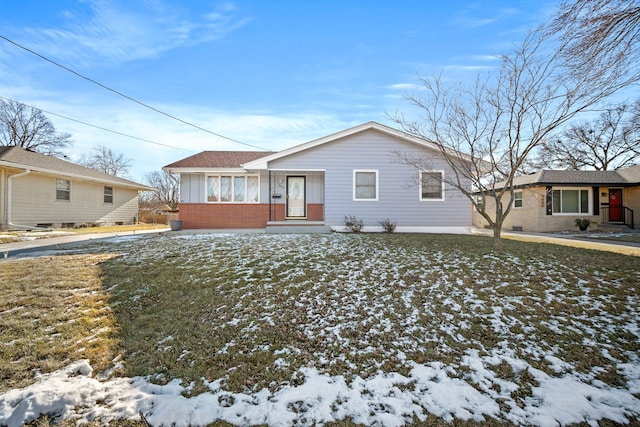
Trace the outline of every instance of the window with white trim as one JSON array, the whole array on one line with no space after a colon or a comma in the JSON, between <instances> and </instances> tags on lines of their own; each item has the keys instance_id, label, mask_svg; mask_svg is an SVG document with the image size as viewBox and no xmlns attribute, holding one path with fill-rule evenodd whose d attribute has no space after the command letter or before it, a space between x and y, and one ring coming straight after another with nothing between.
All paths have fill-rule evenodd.
<instances>
[{"instance_id":1,"label":"window with white trim","mask_svg":"<svg viewBox=\"0 0 640 427\"><path fill-rule=\"evenodd\" d=\"M354 170L353 189L353 199L356 201L378 201L378 170Z\"/></svg>"},{"instance_id":2,"label":"window with white trim","mask_svg":"<svg viewBox=\"0 0 640 427\"><path fill-rule=\"evenodd\" d=\"M106 204L112 204L113 202L113 187L109 186L105 186L104 189L103 202Z\"/></svg>"},{"instance_id":3,"label":"window with white trim","mask_svg":"<svg viewBox=\"0 0 640 427\"><path fill-rule=\"evenodd\" d=\"M552 189L552 207L553 214L589 214L590 202L589 189Z\"/></svg>"},{"instance_id":4,"label":"window with white trim","mask_svg":"<svg viewBox=\"0 0 640 427\"><path fill-rule=\"evenodd\" d=\"M259 176L255 175L220 175L218 176L207 176L207 202L212 203L259 203Z\"/></svg>"},{"instance_id":5,"label":"window with white trim","mask_svg":"<svg viewBox=\"0 0 640 427\"><path fill-rule=\"evenodd\" d=\"M523 206L523 193L520 189L520 191L514 191L514 195L513 206L515 208L522 208Z\"/></svg>"},{"instance_id":6,"label":"window with white trim","mask_svg":"<svg viewBox=\"0 0 640 427\"><path fill-rule=\"evenodd\" d=\"M71 185L70 180L62 179L56 179L56 200L66 201L70 201L70 197Z\"/></svg>"},{"instance_id":7,"label":"window with white trim","mask_svg":"<svg viewBox=\"0 0 640 427\"><path fill-rule=\"evenodd\" d=\"M444 171L422 171L420 174L420 200L444 200Z\"/></svg>"}]
</instances>

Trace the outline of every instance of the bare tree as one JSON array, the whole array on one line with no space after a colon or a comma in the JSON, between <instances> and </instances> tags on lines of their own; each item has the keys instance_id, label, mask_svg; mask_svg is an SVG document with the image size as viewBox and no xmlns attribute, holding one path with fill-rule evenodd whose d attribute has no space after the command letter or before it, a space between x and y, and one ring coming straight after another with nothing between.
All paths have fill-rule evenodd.
<instances>
[{"instance_id":1,"label":"bare tree","mask_svg":"<svg viewBox=\"0 0 640 427\"><path fill-rule=\"evenodd\" d=\"M64 157L63 150L71 145L71 134L57 132L52 123L41 110L12 100L6 100L0 99L0 146L16 146L38 152L59 157Z\"/></svg>"},{"instance_id":2,"label":"bare tree","mask_svg":"<svg viewBox=\"0 0 640 427\"><path fill-rule=\"evenodd\" d=\"M131 168L131 159L126 158L123 154L114 152L111 148L104 146L96 146L90 155L82 155L77 161L78 164L112 175L124 178L128 177L130 166Z\"/></svg>"},{"instance_id":3,"label":"bare tree","mask_svg":"<svg viewBox=\"0 0 640 427\"><path fill-rule=\"evenodd\" d=\"M565 51L571 46L565 40L551 37L544 26L529 33L524 41L511 54L502 56L501 67L495 78L477 79L474 86L446 85L441 76L421 79L426 90L423 96L407 96L408 101L421 110L421 120L410 120L398 112L393 118L405 131L431 143L439 149L452 171L445 178L445 184L460 191L469 198L478 213L483 216L493 230L494 246L501 249L501 231L504 220L510 213L514 196L512 189L515 178L520 174L532 152L545 141L551 139L568 121L630 83L624 70L605 70L611 65L606 63L593 63L591 72L582 74L569 72ZM400 159L421 169L428 169L428 161L424 159L405 159Z\"/></svg>"},{"instance_id":4,"label":"bare tree","mask_svg":"<svg viewBox=\"0 0 640 427\"><path fill-rule=\"evenodd\" d=\"M553 37L558 36L565 47L560 53L569 66L567 70L576 75L587 74L592 78L605 79L626 80L631 83L639 80L640 68L636 66L640 61L640 2L636 0L574 0L563 2L554 18L546 30L548 35Z\"/></svg>"},{"instance_id":5,"label":"bare tree","mask_svg":"<svg viewBox=\"0 0 640 427\"><path fill-rule=\"evenodd\" d=\"M156 190L146 196L150 200L145 200L151 205L159 206L167 205L174 210L178 208L179 202L179 180L177 176L165 171L154 171L146 174L145 179L149 186L153 187Z\"/></svg>"},{"instance_id":6,"label":"bare tree","mask_svg":"<svg viewBox=\"0 0 640 427\"><path fill-rule=\"evenodd\" d=\"M635 107L631 108L625 104L605 110L598 119L573 125L563 133L563 139L553 139L543 143L538 155L539 163L548 168L579 169L611 170L631 166L640 162L640 107L640 102L636 102Z\"/></svg>"}]
</instances>

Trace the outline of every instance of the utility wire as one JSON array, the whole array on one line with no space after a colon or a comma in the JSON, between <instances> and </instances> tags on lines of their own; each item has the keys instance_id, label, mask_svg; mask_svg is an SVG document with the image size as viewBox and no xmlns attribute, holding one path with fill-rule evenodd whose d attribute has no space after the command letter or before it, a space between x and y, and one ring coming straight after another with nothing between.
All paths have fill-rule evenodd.
<instances>
[{"instance_id":1,"label":"utility wire","mask_svg":"<svg viewBox=\"0 0 640 427\"><path fill-rule=\"evenodd\" d=\"M0 34L0 38L1 38L17 47L26 51L81 78L90 82L133 102L179 122L216 136L242 145L266 151L270 151L268 149L247 143L225 136L202 127L172 115L131 97L125 94L107 86L97 81L83 75L63 65L48 58L43 55L28 48Z\"/></svg>"},{"instance_id":2,"label":"utility wire","mask_svg":"<svg viewBox=\"0 0 640 427\"><path fill-rule=\"evenodd\" d=\"M172 146L167 144L161 143L154 141L138 137L124 133L92 124L83 121L59 114L49 111L43 109L32 105L26 104L16 100L6 97L0 96L0 99L16 102L27 106L44 112L51 115L55 116L78 123L101 130L119 135L149 143L170 148L190 152L194 150L189 150L184 148Z\"/></svg>"}]
</instances>

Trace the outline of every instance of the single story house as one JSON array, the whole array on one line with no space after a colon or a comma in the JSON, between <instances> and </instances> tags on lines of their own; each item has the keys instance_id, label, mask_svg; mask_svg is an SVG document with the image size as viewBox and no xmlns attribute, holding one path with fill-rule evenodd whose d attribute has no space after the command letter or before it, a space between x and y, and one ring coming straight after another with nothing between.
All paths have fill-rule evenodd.
<instances>
[{"instance_id":1,"label":"single story house","mask_svg":"<svg viewBox=\"0 0 640 427\"><path fill-rule=\"evenodd\" d=\"M577 231L576 219L588 219L594 224L591 229L604 228L612 224L616 228L635 227L634 213L640 212L640 165L613 171L565 170L542 170L532 174L515 178L513 188L514 196L512 208L503 225L503 230L518 230L536 232ZM473 224L477 227L487 227L486 221L478 212L473 213ZM488 196L484 201L487 212L494 212L495 202ZM506 192L503 201L510 199L510 192Z\"/></svg>"},{"instance_id":2,"label":"single story house","mask_svg":"<svg viewBox=\"0 0 640 427\"><path fill-rule=\"evenodd\" d=\"M6 230L13 229L43 227L73 227L84 223L117 224L128 224L136 221L138 214L138 192L154 190L152 188L129 180L120 178L53 157L14 146L1 146L0 151L0 229Z\"/></svg>"},{"instance_id":3,"label":"single story house","mask_svg":"<svg viewBox=\"0 0 640 427\"><path fill-rule=\"evenodd\" d=\"M468 232L471 227L471 202L461 193L444 182L453 174L437 147L411 135L375 122L370 122L278 152L236 151L206 151L165 166L163 170L180 175L180 199L179 216L184 229L264 228L269 232L293 230L292 225L310 232L313 226L325 230L344 231L346 216L354 216L364 222L363 231L382 231L381 221L388 220L396 224L396 231L437 232ZM400 160L402 156L419 156L429 161L430 170L421 170Z\"/></svg>"}]
</instances>

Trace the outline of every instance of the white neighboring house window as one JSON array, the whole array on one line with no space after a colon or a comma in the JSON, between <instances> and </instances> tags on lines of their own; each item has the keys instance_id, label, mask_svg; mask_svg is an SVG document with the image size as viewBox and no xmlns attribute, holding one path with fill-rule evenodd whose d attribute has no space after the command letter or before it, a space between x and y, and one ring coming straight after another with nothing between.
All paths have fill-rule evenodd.
<instances>
[{"instance_id":1,"label":"white neighboring house window","mask_svg":"<svg viewBox=\"0 0 640 427\"><path fill-rule=\"evenodd\" d=\"M552 191L552 198L553 214L589 214L591 205L590 200L590 190L586 189L570 188L554 188Z\"/></svg>"},{"instance_id":2,"label":"white neighboring house window","mask_svg":"<svg viewBox=\"0 0 640 427\"><path fill-rule=\"evenodd\" d=\"M378 201L378 170L353 170L353 201Z\"/></svg>"},{"instance_id":3,"label":"white neighboring house window","mask_svg":"<svg viewBox=\"0 0 640 427\"><path fill-rule=\"evenodd\" d=\"M207 189L206 200L210 203L259 203L259 176L255 175L222 175L218 176L207 176Z\"/></svg>"},{"instance_id":4,"label":"white neighboring house window","mask_svg":"<svg viewBox=\"0 0 640 427\"><path fill-rule=\"evenodd\" d=\"M113 187L109 186L105 186L104 189L104 193L103 202L106 204L113 204Z\"/></svg>"},{"instance_id":5,"label":"white neighboring house window","mask_svg":"<svg viewBox=\"0 0 640 427\"><path fill-rule=\"evenodd\" d=\"M62 179L56 179L56 200L70 201L71 184L70 180Z\"/></svg>"},{"instance_id":6,"label":"white neighboring house window","mask_svg":"<svg viewBox=\"0 0 640 427\"><path fill-rule=\"evenodd\" d=\"M444 171L422 171L420 174L420 200L425 201L444 201Z\"/></svg>"},{"instance_id":7,"label":"white neighboring house window","mask_svg":"<svg viewBox=\"0 0 640 427\"><path fill-rule=\"evenodd\" d=\"M515 208L522 208L523 206L523 193L520 189L519 191L514 191L514 195L513 206Z\"/></svg>"}]
</instances>

